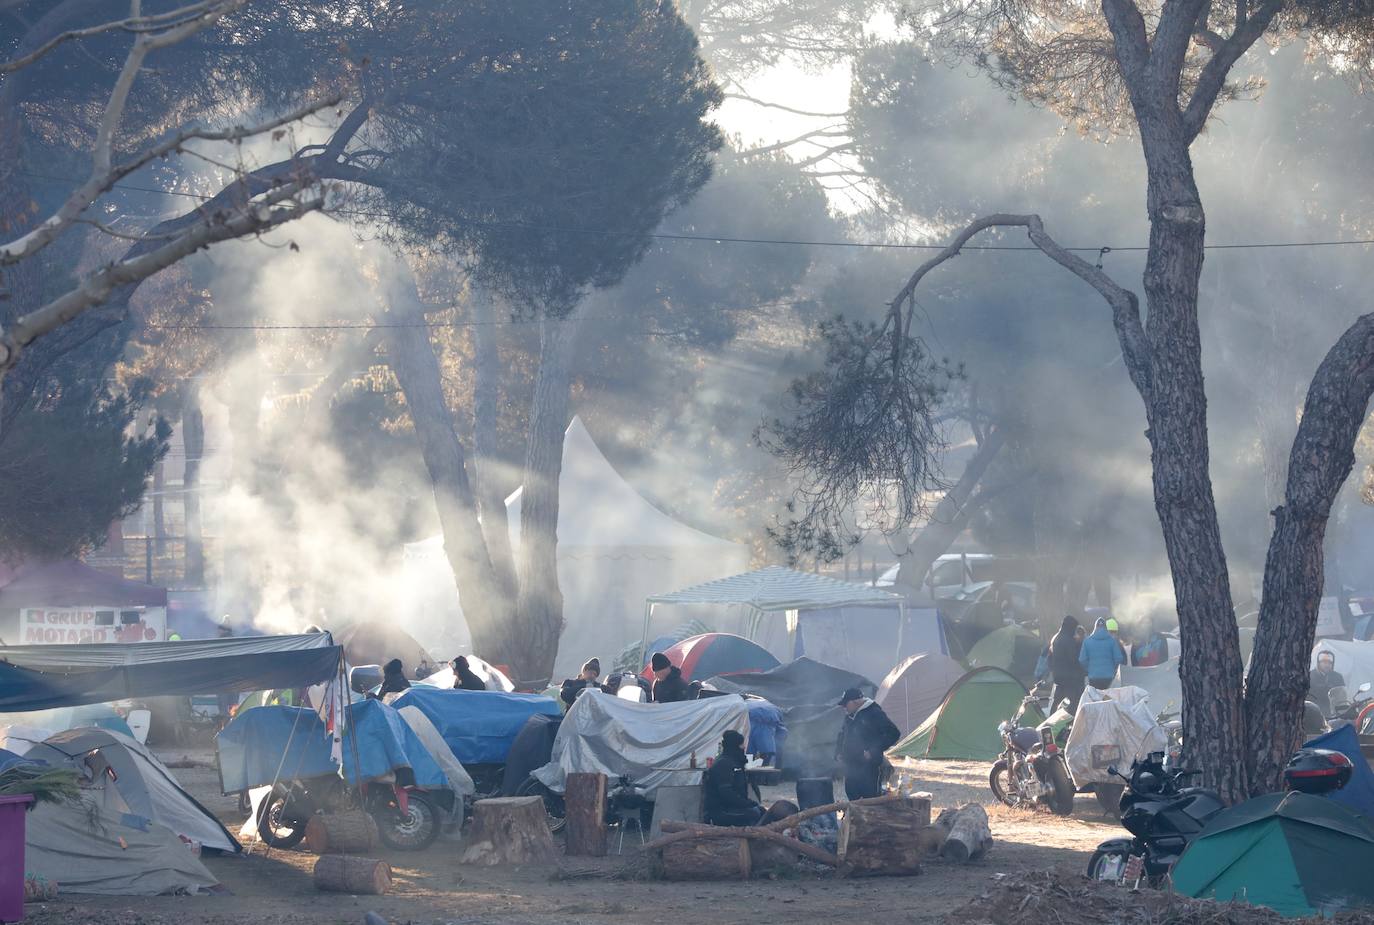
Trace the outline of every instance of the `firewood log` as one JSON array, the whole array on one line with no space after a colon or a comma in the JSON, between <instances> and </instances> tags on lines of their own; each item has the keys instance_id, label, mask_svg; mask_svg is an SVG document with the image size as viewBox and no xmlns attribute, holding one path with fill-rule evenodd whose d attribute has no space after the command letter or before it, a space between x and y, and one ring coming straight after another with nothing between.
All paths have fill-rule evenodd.
<instances>
[{"instance_id":1,"label":"firewood log","mask_svg":"<svg viewBox=\"0 0 1374 925\"><path fill-rule=\"evenodd\" d=\"M926 846L924 831L929 825L930 802L922 797L905 797L880 804L851 804L845 811L838 835L838 852L842 872L848 876L907 875L920 873L920 862Z\"/></svg>"},{"instance_id":2,"label":"firewood log","mask_svg":"<svg viewBox=\"0 0 1374 925\"><path fill-rule=\"evenodd\" d=\"M947 831L941 851L943 858L963 862L980 857L991 847L992 841L987 814L981 804L969 803L954 809L945 809L937 821L937 827Z\"/></svg>"},{"instance_id":3,"label":"firewood log","mask_svg":"<svg viewBox=\"0 0 1374 925\"><path fill-rule=\"evenodd\" d=\"M317 855L334 854L354 854L370 851L376 848L379 836L376 822L370 814L359 811L315 814L307 822L304 840L308 850Z\"/></svg>"},{"instance_id":4,"label":"firewood log","mask_svg":"<svg viewBox=\"0 0 1374 925\"><path fill-rule=\"evenodd\" d=\"M567 827L566 853L571 856L604 856L607 851L608 836L606 822L606 801L607 779L603 773L572 773L567 776L565 798Z\"/></svg>"},{"instance_id":5,"label":"firewood log","mask_svg":"<svg viewBox=\"0 0 1374 925\"><path fill-rule=\"evenodd\" d=\"M473 806L473 816L468 845L461 858L463 863L482 865L545 863L554 860L555 848L545 814L543 799L537 796L486 799L477 801Z\"/></svg>"},{"instance_id":6,"label":"firewood log","mask_svg":"<svg viewBox=\"0 0 1374 925\"><path fill-rule=\"evenodd\" d=\"M391 872L388 864L376 859L333 854L320 857L314 867L314 882L317 889L324 891L379 895L387 893L391 886Z\"/></svg>"},{"instance_id":7,"label":"firewood log","mask_svg":"<svg viewBox=\"0 0 1374 925\"><path fill-rule=\"evenodd\" d=\"M666 845L662 850L661 864L662 876L668 880L747 880L750 874L751 860L749 841L743 838L704 838L687 840Z\"/></svg>"}]
</instances>

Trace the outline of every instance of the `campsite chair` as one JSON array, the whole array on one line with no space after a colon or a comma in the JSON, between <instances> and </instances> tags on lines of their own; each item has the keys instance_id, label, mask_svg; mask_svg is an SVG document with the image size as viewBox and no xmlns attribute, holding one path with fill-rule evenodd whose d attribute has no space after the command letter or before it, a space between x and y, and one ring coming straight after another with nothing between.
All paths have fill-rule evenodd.
<instances>
[{"instance_id":1,"label":"campsite chair","mask_svg":"<svg viewBox=\"0 0 1374 925\"><path fill-rule=\"evenodd\" d=\"M647 843L645 837L645 819L646 809L651 809L653 804L646 797L642 788L638 787L626 775L618 778L617 785L608 793L607 804L608 815L611 821L617 824L620 832L617 853L622 855L627 826L633 822L638 832L642 846Z\"/></svg>"}]
</instances>

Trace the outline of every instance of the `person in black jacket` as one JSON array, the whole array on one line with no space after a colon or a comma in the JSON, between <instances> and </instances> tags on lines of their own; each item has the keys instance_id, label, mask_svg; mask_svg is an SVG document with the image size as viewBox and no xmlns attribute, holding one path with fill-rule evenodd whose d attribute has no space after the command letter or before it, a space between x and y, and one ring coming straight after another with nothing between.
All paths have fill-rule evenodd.
<instances>
[{"instance_id":1,"label":"person in black jacket","mask_svg":"<svg viewBox=\"0 0 1374 925\"><path fill-rule=\"evenodd\" d=\"M660 652L652 654L650 665L654 678L651 693L651 701L657 703L667 703L683 701L691 699L691 688L683 677L679 668L671 663L667 656Z\"/></svg>"},{"instance_id":2,"label":"person in black jacket","mask_svg":"<svg viewBox=\"0 0 1374 925\"><path fill-rule=\"evenodd\" d=\"M455 689L478 691L483 691L487 689L485 682L473 672L466 657L461 655L454 658L451 664L455 675Z\"/></svg>"},{"instance_id":3,"label":"person in black jacket","mask_svg":"<svg viewBox=\"0 0 1374 925\"><path fill-rule=\"evenodd\" d=\"M846 713L837 748L838 757L844 766L846 798L853 800L878 796L885 752L899 741L900 732L877 703L866 697L856 688L849 688L842 695L840 705Z\"/></svg>"},{"instance_id":4,"label":"person in black jacket","mask_svg":"<svg viewBox=\"0 0 1374 925\"><path fill-rule=\"evenodd\" d=\"M579 677L567 679L561 683L560 699L567 707L571 707L578 696L588 689L602 689L598 682L600 671L599 659L594 657L586 662L582 667Z\"/></svg>"},{"instance_id":5,"label":"person in black jacket","mask_svg":"<svg viewBox=\"0 0 1374 925\"><path fill-rule=\"evenodd\" d=\"M410 688L410 682L404 677L403 665L400 659L392 659L383 666L383 679L376 696L381 698L390 693L398 693Z\"/></svg>"},{"instance_id":6,"label":"person in black jacket","mask_svg":"<svg viewBox=\"0 0 1374 925\"><path fill-rule=\"evenodd\" d=\"M1068 712L1075 712L1086 682L1086 672L1079 660L1081 642L1076 635L1080 625L1074 616L1064 616L1059 632L1050 641L1049 667L1054 681L1051 704L1051 710L1057 709L1062 700L1069 699Z\"/></svg>"},{"instance_id":7,"label":"person in black jacket","mask_svg":"<svg viewBox=\"0 0 1374 925\"><path fill-rule=\"evenodd\" d=\"M749 826L757 824L764 815L764 809L748 795L748 784L745 770L746 760L743 734L728 729L723 735L719 754L705 774L703 812L707 824L722 826Z\"/></svg>"}]
</instances>

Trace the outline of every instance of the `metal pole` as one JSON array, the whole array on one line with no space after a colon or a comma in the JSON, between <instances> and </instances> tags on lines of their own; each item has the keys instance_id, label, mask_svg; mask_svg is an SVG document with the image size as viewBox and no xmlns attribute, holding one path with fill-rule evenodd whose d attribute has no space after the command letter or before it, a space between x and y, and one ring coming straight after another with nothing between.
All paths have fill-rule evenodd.
<instances>
[{"instance_id":1,"label":"metal pole","mask_svg":"<svg viewBox=\"0 0 1374 925\"><path fill-rule=\"evenodd\" d=\"M145 536L145 583L149 584L153 584L153 537L149 536Z\"/></svg>"}]
</instances>

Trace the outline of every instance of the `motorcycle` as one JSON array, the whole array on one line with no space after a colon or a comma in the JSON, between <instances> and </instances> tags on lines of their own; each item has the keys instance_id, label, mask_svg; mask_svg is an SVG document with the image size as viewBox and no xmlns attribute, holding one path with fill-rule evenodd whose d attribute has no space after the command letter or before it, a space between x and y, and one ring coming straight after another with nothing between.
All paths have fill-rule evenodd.
<instances>
[{"instance_id":1,"label":"motorcycle","mask_svg":"<svg viewBox=\"0 0 1374 925\"><path fill-rule=\"evenodd\" d=\"M1184 781L1200 771L1166 767L1166 754L1156 751L1133 763L1129 778L1113 767L1108 771L1127 782L1122 795L1120 821L1133 837L1111 839L1099 845L1090 859L1086 872L1089 879L1137 887L1143 881L1150 885L1161 884L1188 845L1226 805L1213 790L1184 786ZM1318 749L1299 749L1283 773L1288 789L1320 794L1339 789L1349 781L1354 769L1349 759L1340 752Z\"/></svg>"},{"instance_id":2,"label":"motorcycle","mask_svg":"<svg viewBox=\"0 0 1374 925\"><path fill-rule=\"evenodd\" d=\"M1004 747L1003 755L992 766L989 776L990 788L999 801L1011 807L1041 805L1046 806L1060 816L1072 813L1075 789L1051 724L1043 722L1037 729L1020 724L1028 708L1039 708L1039 698L1033 694L1024 699L1015 716L998 727Z\"/></svg>"},{"instance_id":3,"label":"motorcycle","mask_svg":"<svg viewBox=\"0 0 1374 925\"><path fill-rule=\"evenodd\" d=\"M411 851L421 850L431 845L441 832L440 810L445 792L423 791L411 785L371 782L352 787L333 775L325 777L279 782L262 801L257 812L258 836L271 847L292 848L304 838L307 824L316 813L327 813L361 809L374 817L382 843L393 849Z\"/></svg>"}]
</instances>

